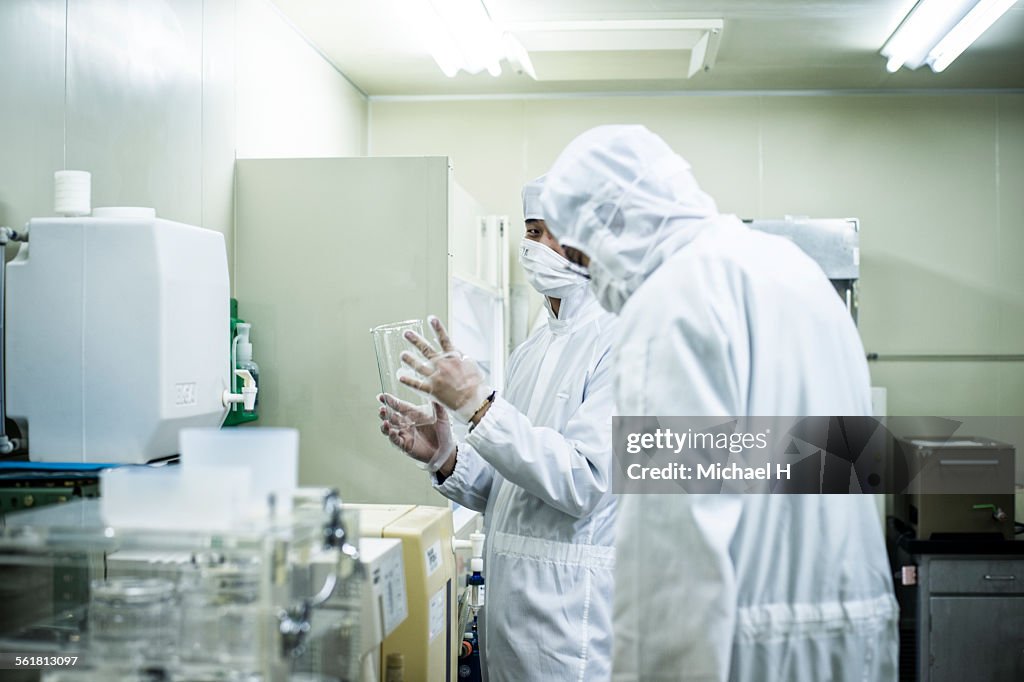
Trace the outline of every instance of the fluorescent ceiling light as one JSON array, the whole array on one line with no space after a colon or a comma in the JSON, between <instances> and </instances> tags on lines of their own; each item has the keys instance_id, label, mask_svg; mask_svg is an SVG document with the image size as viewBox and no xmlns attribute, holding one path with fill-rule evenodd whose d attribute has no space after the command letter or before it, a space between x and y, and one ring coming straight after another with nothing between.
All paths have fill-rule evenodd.
<instances>
[{"instance_id":1,"label":"fluorescent ceiling light","mask_svg":"<svg viewBox=\"0 0 1024 682\"><path fill-rule=\"evenodd\" d=\"M715 62L724 26L722 19L700 20L602 20L510 23L504 26L528 51L537 67L537 79L543 81L670 79L683 79L711 69Z\"/></svg>"},{"instance_id":2,"label":"fluorescent ceiling light","mask_svg":"<svg viewBox=\"0 0 1024 682\"><path fill-rule=\"evenodd\" d=\"M934 72L941 72L962 53L1014 4L1017 0L982 0L929 52L928 61Z\"/></svg>"},{"instance_id":3,"label":"fluorescent ceiling light","mask_svg":"<svg viewBox=\"0 0 1024 682\"><path fill-rule=\"evenodd\" d=\"M893 73L903 66L913 69L927 63L934 72L941 72L980 36L1014 4L1017 0L919 0L881 50L881 54L887 58L886 69Z\"/></svg>"},{"instance_id":4,"label":"fluorescent ceiling light","mask_svg":"<svg viewBox=\"0 0 1024 682\"><path fill-rule=\"evenodd\" d=\"M528 54L516 38L502 29L489 15L481 0L416 0L407 6L414 24L418 26L425 46L446 76L453 77L461 70L474 75L485 70L497 78L501 73L501 62L506 59L519 72L535 77Z\"/></svg>"}]
</instances>

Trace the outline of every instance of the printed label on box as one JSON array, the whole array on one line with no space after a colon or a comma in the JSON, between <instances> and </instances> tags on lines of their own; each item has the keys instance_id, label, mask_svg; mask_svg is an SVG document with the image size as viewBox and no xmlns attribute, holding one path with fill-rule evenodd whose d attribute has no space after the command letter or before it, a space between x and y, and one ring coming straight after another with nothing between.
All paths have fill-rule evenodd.
<instances>
[{"instance_id":1,"label":"printed label on box","mask_svg":"<svg viewBox=\"0 0 1024 682\"><path fill-rule=\"evenodd\" d=\"M427 572L428 577L432 575L441 565L441 545L440 540L438 540L426 550L425 556Z\"/></svg>"},{"instance_id":2,"label":"printed label on box","mask_svg":"<svg viewBox=\"0 0 1024 682\"><path fill-rule=\"evenodd\" d=\"M444 631L445 621L445 588L442 587L430 600L429 607L429 640L432 640Z\"/></svg>"},{"instance_id":3,"label":"printed label on box","mask_svg":"<svg viewBox=\"0 0 1024 682\"><path fill-rule=\"evenodd\" d=\"M400 553L396 553L393 559L374 572L373 579L375 596L380 600L383 635L387 636L408 617L403 566Z\"/></svg>"}]
</instances>

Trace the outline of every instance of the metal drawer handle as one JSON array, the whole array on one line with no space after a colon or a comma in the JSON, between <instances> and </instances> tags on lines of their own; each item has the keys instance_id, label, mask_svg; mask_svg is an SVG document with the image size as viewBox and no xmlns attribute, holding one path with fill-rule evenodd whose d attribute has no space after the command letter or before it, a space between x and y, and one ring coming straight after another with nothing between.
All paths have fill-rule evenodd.
<instances>
[{"instance_id":1,"label":"metal drawer handle","mask_svg":"<svg viewBox=\"0 0 1024 682\"><path fill-rule=\"evenodd\" d=\"M986 574L984 577L985 580L994 581L1012 581L1016 580L1016 575L992 575Z\"/></svg>"},{"instance_id":2,"label":"metal drawer handle","mask_svg":"<svg viewBox=\"0 0 1024 682\"><path fill-rule=\"evenodd\" d=\"M996 459L939 459L940 465L947 466L998 466L1001 462Z\"/></svg>"}]
</instances>

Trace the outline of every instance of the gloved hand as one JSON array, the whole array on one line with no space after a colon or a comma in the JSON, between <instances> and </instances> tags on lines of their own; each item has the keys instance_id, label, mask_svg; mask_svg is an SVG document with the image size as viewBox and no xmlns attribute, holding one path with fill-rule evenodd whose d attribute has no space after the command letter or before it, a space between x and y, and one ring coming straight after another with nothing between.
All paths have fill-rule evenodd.
<instances>
[{"instance_id":1,"label":"gloved hand","mask_svg":"<svg viewBox=\"0 0 1024 682\"><path fill-rule=\"evenodd\" d=\"M438 471L455 452L455 442L446 410L439 403L431 402L431 408L415 406L390 394L379 394L378 399L382 404L379 410L379 416L382 421L381 432L389 437L392 443L416 461L418 465L431 473ZM433 409L434 419L432 423L423 424L424 409Z\"/></svg>"},{"instance_id":2,"label":"gloved hand","mask_svg":"<svg viewBox=\"0 0 1024 682\"><path fill-rule=\"evenodd\" d=\"M493 390L484 383L484 376L474 361L465 357L454 348L443 325L437 317L431 315L428 320L436 335L441 348L440 353L415 332L407 331L404 336L422 353L421 358L408 351L403 352L400 359L416 372L416 376L401 375L398 379L404 384L431 396L450 410L462 423L468 423L473 415L482 405Z\"/></svg>"}]
</instances>

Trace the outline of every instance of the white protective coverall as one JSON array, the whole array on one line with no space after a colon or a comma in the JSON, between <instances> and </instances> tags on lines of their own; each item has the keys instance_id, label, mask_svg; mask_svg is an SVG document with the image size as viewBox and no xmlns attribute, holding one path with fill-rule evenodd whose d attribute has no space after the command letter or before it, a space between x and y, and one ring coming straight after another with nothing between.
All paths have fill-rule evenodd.
<instances>
[{"instance_id":1,"label":"white protective coverall","mask_svg":"<svg viewBox=\"0 0 1024 682\"><path fill-rule=\"evenodd\" d=\"M610 355L617 319L598 304L584 282L570 295L561 299L559 314L517 348L510 359L506 387L458 449L455 471L436 488L457 503L485 513L486 534L485 573L487 597L483 621L484 662L490 682L602 681L610 679L612 644L612 600L614 573L614 528L616 501L611 492L611 426L613 378Z\"/></svg>"},{"instance_id":2,"label":"white protective coverall","mask_svg":"<svg viewBox=\"0 0 1024 682\"><path fill-rule=\"evenodd\" d=\"M568 146L548 174L542 200L549 227L564 246L576 247L591 258L590 276L613 280L593 282L611 308L621 301L621 338L617 344L616 410L621 415L738 416L870 415L869 378L863 349L849 314L818 266L787 239L752 231L733 216L719 215L712 199L699 189L685 161L642 126L606 126L586 132ZM897 612L879 520L872 497L852 495L661 495L623 495L617 525L614 680L895 680L897 673Z\"/></svg>"}]
</instances>

